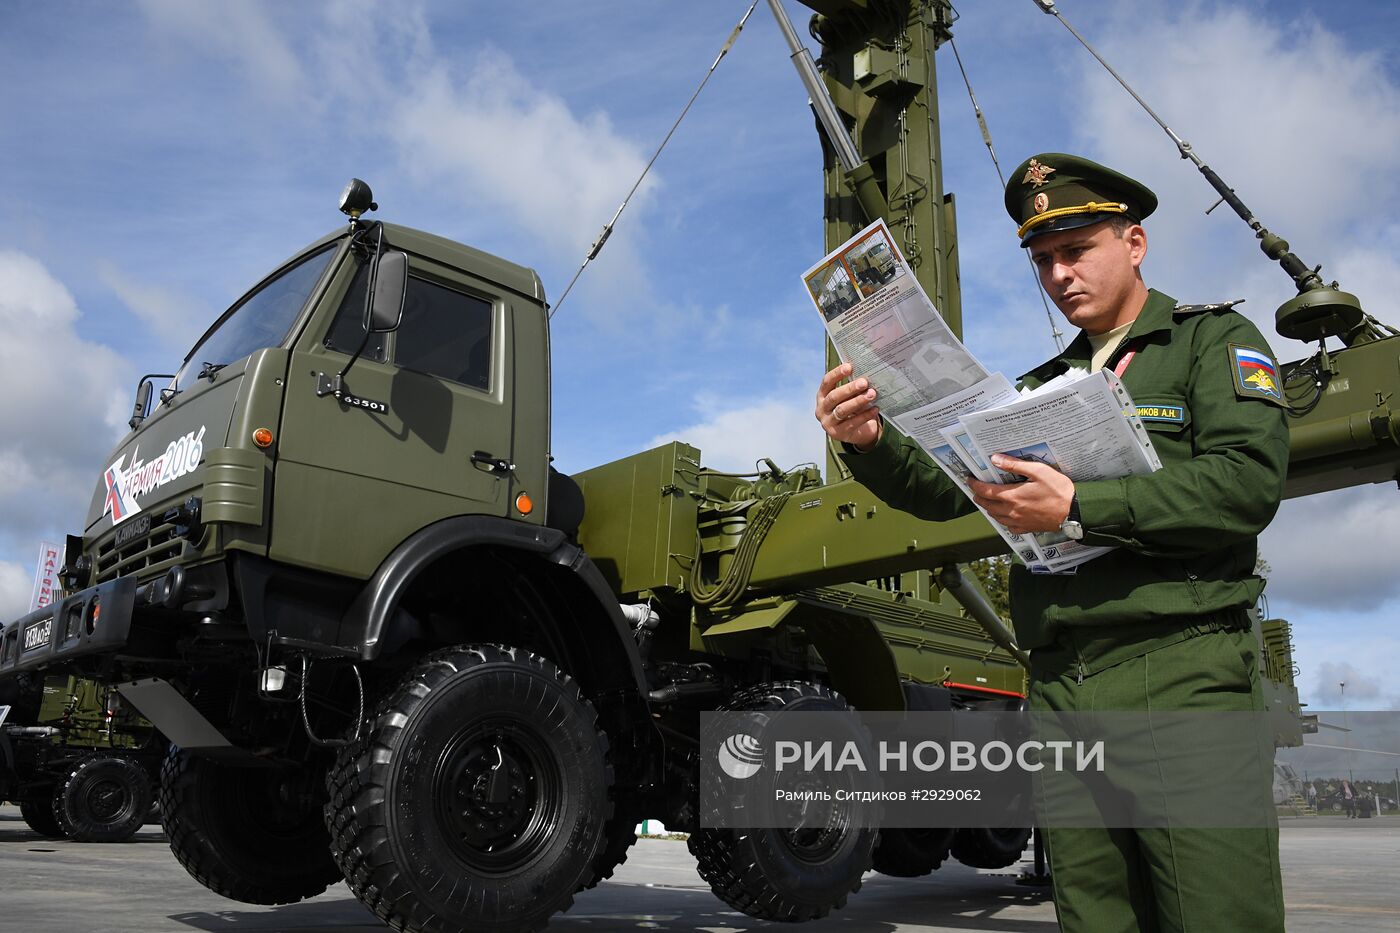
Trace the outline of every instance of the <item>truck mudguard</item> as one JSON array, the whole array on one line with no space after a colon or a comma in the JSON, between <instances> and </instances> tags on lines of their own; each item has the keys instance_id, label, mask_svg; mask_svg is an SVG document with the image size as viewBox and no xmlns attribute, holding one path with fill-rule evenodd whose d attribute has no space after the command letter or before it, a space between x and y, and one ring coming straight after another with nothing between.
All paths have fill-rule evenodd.
<instances>
[{"instance_id":1,"label":"truck mudguard","mask_svg":"<svg viewBox=\"0 0 1400 933\"><path fill-rule=\"evenodd\" d=\"M489 516L460 516L433 523L406 539L387 557L348 609L341 624L339 642L343 649L354 649L362 660L371 661L378 657L396 609L417 575L436 560L452 552L471 546L484 546L524 552L571 572L612 626L616 636L616 648L623 652L639 697L645 698L648 690L636 642L623 617L619 603L594 563L563 531Z\"/></svg>"}]
</instances>

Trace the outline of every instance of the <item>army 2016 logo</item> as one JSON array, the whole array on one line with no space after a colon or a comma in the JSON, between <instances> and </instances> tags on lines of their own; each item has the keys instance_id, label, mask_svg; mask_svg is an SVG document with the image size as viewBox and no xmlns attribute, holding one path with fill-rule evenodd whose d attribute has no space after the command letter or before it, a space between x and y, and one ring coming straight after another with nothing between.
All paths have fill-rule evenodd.
<instances>
[{"instance_id":1,"label":"army 2016 logo","mask_svg":"<svg viewBox=\"0 0 1400 933\"><path fill-rule=\"evenodd\" d=\"M1273 360L1265 354L1251 349L1232 345L1230 349L1238 387L1246 394L1255 394L1278 400L1283 398L1277 367Z\"/></svg>"},{"instance_id":2,"label":"army 2016 logo","mask_svg":"<svg viewBox=\"0 0 1400 933\"><path fill-rule=\"evenodd\" d=\"M124 454L105 471L103 477L106 490L103 515L111 514L113 526L141 511L138 498L153 490L195 470L203 457L203 438L207 429L202 425L197 432L192 431L170 443L160 456L149 462L142 461L136 456L140 449L133 451L131 464L123 470Z\"/></svg>"}]
</instances>

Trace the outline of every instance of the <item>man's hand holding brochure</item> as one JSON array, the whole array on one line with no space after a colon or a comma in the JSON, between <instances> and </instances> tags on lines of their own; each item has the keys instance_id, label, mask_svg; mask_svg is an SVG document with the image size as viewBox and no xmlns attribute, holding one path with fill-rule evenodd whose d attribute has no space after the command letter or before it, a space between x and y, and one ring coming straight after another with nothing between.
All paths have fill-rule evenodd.
<instances>
[{"instance_id":1,"label":"man's hand holding brochure","mask_svg":"<svg viewBox=\"0 0 1400 933\"><path fill-rule=\"evenodd\" d=\"M1031 391L1018 392L1002 374L988 372L947 327L904 260L882 220L870 225L807 271L803 279L841 359L874 387L882 415L920 445L970 499L969 479L998 484L1022 482L1026 477L993 466L997 454L1042 463L1078 482L1150 473L1161 467L1129 395L1113 372L1070 371ZM1020 560L1037 572L1068 572L1108 550L1068 539L1058 532L1015 533L987 516Z\"/></svg>"}]
</instances>

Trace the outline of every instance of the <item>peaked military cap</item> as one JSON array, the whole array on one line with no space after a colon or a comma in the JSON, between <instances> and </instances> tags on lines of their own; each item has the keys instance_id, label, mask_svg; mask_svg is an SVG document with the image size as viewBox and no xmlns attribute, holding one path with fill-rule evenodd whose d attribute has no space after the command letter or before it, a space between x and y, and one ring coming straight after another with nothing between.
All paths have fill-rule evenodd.
<instances>
[{"instance_id":1,"label":"peaked military cap","mask_svg":"<svg viewBox=\"0 0 1400 933\"><path fill-rule=\"evenodd\" d=\"M1087 159L1062 153L1040 153L1021 164L1012 174L1005 193L1005 206L1010 216L1019 226L1017 233L1025 247L1033 237L1043 233L1082 227L1120 216L1139 222L1155 210L1158 202L1155 193L1137 181Z\"/></svg>"}]
</instances>

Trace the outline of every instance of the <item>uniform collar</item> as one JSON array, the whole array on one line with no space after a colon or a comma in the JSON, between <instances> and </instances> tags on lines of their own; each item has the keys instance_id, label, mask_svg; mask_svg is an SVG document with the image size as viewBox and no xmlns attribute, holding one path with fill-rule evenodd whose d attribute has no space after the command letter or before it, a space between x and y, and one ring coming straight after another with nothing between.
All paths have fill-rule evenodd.
<instances>
[{"instance_id":1,"label":"uniform collar","mask_svg":"<svg viewBox=\"0 0 1400 933\"><path fill-rule=\"evenodd\" d=\"M1148 297L1142 309L1125 336L1124 341L1139 341L1149 335L1162 331L1168 331L1174 326L1177 303L1174 299L1154 289L1149 289ZM1019 377L1019 383L1031 378L1039 385L1075 366L1086 369L1092 356L1088 335L1081 330L1062 353Z\"/></svg>"},{"instance_id":2,"label":"uniform collar","mask_svg":"<svg viewBox=\"0 0 1400 933\"><path fill-rule=\"evenodd\" d=\"M1173 312L1177 307L1176 300L1154 289L1149 289L1147 301L1127 334L1126 340L1134 340L1159 331L1170 330L1174 325L1175 320Z\"/></svg>"}]
</instances>

